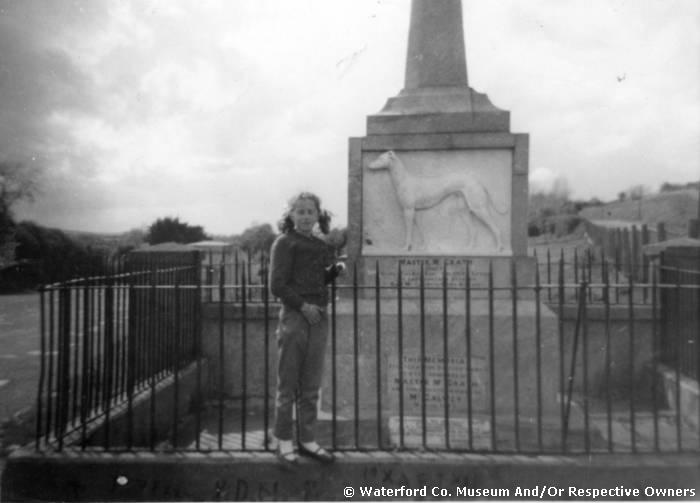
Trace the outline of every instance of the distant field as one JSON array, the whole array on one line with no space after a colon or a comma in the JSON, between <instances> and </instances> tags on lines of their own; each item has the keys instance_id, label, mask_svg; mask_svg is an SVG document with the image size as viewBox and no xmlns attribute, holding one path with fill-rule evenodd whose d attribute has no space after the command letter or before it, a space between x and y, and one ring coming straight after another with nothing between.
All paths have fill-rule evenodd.
<instances>
[{"instance_id":1,"label":"distant field","mask_svg":"<svg viewBox=\"0 0 700 503\"><path fill-rule=\"evenodd\" d=\"M659 222L664 222L669 239L670 238L686 235L689 220L698 216L698 191L690 189L657 194L637 200L616 201L603 206L586 208L580 212L581 217L591 220L620 220L645 223L654 229Z\"/></svg>"}]
</instances>

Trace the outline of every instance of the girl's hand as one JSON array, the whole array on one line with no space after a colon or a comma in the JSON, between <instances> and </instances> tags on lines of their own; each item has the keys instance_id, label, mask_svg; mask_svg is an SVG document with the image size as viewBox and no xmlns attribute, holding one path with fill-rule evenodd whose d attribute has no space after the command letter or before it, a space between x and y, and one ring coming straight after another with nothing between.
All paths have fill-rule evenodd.
<instances>
[{"instance_id":1,"label":"girl's hand","mask_svg":"<svg viewBox=\"0 0 700 503\"><path fill-rule=\"evenodd\" d=\"M316 305L305 303L303 303L300 309L302 313L310 325L314 325L320 322L322 315L322 308Z\"/></svg>"}]
</instances>

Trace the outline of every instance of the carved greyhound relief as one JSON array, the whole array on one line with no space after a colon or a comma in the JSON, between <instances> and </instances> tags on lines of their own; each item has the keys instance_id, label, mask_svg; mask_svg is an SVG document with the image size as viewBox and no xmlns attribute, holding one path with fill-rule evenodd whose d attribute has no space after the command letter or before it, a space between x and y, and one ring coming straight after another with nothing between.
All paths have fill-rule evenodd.
<instances>
[{"instance_id":1,"label":"carved greyhound relief","mask_svg":"<svg viewBox=\"0 0 700 503\"><path fill-rule=\"evenodd\" d=\"M406 241L403 249L410 251L413 244L413 233L416 217L416 211L432 208L449 196L456 195L462 198L468 210L482 222L494 238L497 250L503 250L501 231L494 221L492 210L502 215L508 211L496 207L488 190L469 172L447 173L436 176L420 176L409 173L396 153L388 150L367 166L372 170L387 169L403 213Z\"/></svg>"}]
</instances>

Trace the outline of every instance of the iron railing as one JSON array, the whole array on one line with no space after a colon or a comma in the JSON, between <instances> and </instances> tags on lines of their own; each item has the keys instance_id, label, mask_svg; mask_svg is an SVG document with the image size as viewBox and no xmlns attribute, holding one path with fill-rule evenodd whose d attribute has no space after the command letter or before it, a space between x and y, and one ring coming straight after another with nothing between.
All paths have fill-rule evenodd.
<instances>
[{"instance_id":1,"label":"iron railing","mask_svg":"<svg viewBox=\"0 0 700 503\"><path fill-rule=\"evenodd\" d=\"M221 293L228 296L223 300L233 302L240 302L244 295L247 301L262 301L260 286L267 281L269 265L269 255L264 252L254 252L248 249L236 249L217 253L210 252L202 255L202 282L205 288L203 292L204 296L203 300L209 302L219 301ZM230 284L241 285L244 276L246 280L247 289L235 288L227 289L222 292L218 287L222 280Z\"/></svg>"},{"instance_id":2,"label":"iron railing","mask_svg":"<svg viewBox=\"0 0 700 503\"><path fill-rule=\"evenodd\" d=\"M159 383L175 374L187 364L196 360L200 352L198 337L200 324L201 295L196 266L183 264L164 268L162 263L151 263L152 269L136 270L138 261L121 261L113 265L114 274L76 279L42 287L40 291L40 329L41 359L37 401L36 448L50 445L61 449L68 438L79 438L83 447L94 441L88 437L91 426L103 422L108 425L115 409L126 408L130 430L134 426L130 415L137 395L155 391ZM109 427L98 443L110 446Z\"/></svg>"},{"instance_id":3,"label":"iron railing","mask_svg":"<svg viewBox=\"0 0 700 503\"><path fill-rule=\"evenodd\" d=\"M664 282L669 285L662 293L660 300L661 306L663 330L661 331L659 345L661 362L671 366L678 374L679 379L681 374L700 383L700 358L698 357L700 345L700 283L700 271L666 266L662 266L660 271Z\"/></svg>"},{"instance_id":4,"label":"iron railing","mask_svg":"<svg viewBox=\"0 0 700 503\"><path fill-rule=\"evenodd\" d=\"M537 267L533 283L495 287L491 270L487 286L474 287L468 269L464 271L464 287L451 287L445 270L441 287L426 286L421 272L419 284L388 287L379 283L379 270L374 285L360 284L357 271L351 271L342 283L330 285L328 358L320 408L319 437L335 450L446 450L460 452L549 453L700 451L697 427L700 411L684 404L681 359L660 359L669 336L662 331L683 325L683 312L659 308L663 292L690 291L697 297L699 286L662 283L653 268L646 284L627 277L617 281L609 261L588 256L582 261L567 262L563 254L557 262L549 260ZM271 297L265 280L250 284L248 262L233 282L227 279L228 266L220 263L215 283L197 272L188 284L163 271L140 272L55 285L42 290L42 369L38 403L37 448L96 447L109 450L145 448L184 451L262 451L275 448L271 430L275 391L275 317L278 306ZM158 384L168 380L176 386L185 364L198 361L200 355L209 363L206 380L198 363L195 394L202 404L186 415L173 417L168 431L150 431L144 446L130 440L115 446L106 434L96 443L89 433L93 424L109 425L114 407L129 408L139 394L148 396L154 405ZM685 350L691 360L700 361L698 344ZM675 324L661 323L675 316Z\"/></svg>"},{"instance_id":5,"label":"iron railing","mask_svg":"<svg viewBox=\"0 0 700 503\"><path fill-rule=\"evenodd\" d=\"M425 295L430 288L421 283L418 287L360 285L356 280L346 285L334 285L329 315L331 321L329 373L322 410L328 417L326 436L333 448L341 450L386 449L406 448L529 453L552 452L662 452L700 449L697 428L687 428L687 415L696 425L700 410L669 408L669 393L681 393L681 382L662 383L658 354L661 329L658 294L675 286L659 283L654 273L649 284L614 283L604 265L599 283L563 283L542 283L537 273L535 284L495 289L492 278L487 288L472 288L468 273L463 291L442 284L439 310ZM231 401L222 388L218 400L210 404L220 420L209 437L211 448L245 450L266 449L271 439L268 429L272 416L274 390L266 384L257 406L262 420L252 430L246 426L252 405L246 385L246 352L256 320L249 315L254 305L243 300L238 306L239 363L222 359L217 370L221 384L229 371L239 373L239 386ZM418 380L418 410L405 414L406 348L418 348ZM485 409L475 413L473 387L474 365L483 365L487 401ZM466 412L452 410L455 377L452 366L464 365ZM556 336L549 339L558 347L544 356L544 324L552 321L540 311L546 304L558 315ZM546 379L556 379L557 413L553 425L544 410ZM486 328L484 362L472 358L477 316L483 317L480 329ZM250 286L220 284L219 327L224 323L226 291ZM512 397L505 406L495 398L504 374ZM262 284L259 295L265 313L275 311ZM398 373L398 385L388 392L385 384L389 371ZM264 359L266 382L274 382L274 363ZM427 403L439 394L442 410L437 416ZM509 339L508 359L499 356L499 340ZM520 315L528 297L537 312ZM262 339L270 341L272 328L266 322ZM528 340L523 332L526 322L535 326ZM454 318L464 317L465 323L454 332ZM428 382L442 372L439 389ZM393 365L387 362L386 353L398 355ZM386 401L394 401L395 412L387 412ZM230 344L221 331L220 349ZM504 317L519 321L514 323L498 324ZM372 382L371 390L363 389L363 382ZM691 357L700 359L696 346ZM437 356L444 363L433 365ZM534 365L534 371L521 370Z\"/></svg>"}]
</instances>

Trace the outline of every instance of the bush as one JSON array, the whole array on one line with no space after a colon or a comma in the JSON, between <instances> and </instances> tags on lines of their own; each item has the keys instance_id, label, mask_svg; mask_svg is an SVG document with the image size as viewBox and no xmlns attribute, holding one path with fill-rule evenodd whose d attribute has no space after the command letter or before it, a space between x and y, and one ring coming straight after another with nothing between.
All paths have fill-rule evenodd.
<instances>
[{"instance_id":1,"label":"bush","mask_svg":"<svg viewBox=\"0 0 700 503\"><path fill-rule=\"evenodd\" d=\"M528 236L531 237L535 237L540 236L542 232L538 224L534 222L529 222L528 225Z\"/></svg>"},{"instance_id":2,"label":"bush","mask_svg":"<svg viewBox=\"0 0 700 503\"><path fill-rule=\"evenodd\" d=\"M184 222L180 222L178 218L166 217L157 220L149 227L146 239L147 242L152 245L169 242L182 243L184 244L207 240L208 237L201 226L192 226Z\"/></svg>"},{"instance_id":3,"label":"bush","mask_svg":"<svg viewBox=\"0 0 700 503\"><path fill-rule=\"evenodd\" d=\"M97 251L89 246L85 246L67 236L64 232L56 229L44 228L32 222L23 222L17 225L15 239L17 243L16 259L22 266L20 275L22 288L33 288L41 284L63 281L76 277L99 274L103 272L106 261L106 255L104 251Z\"/></svg>"}]
</instances>

